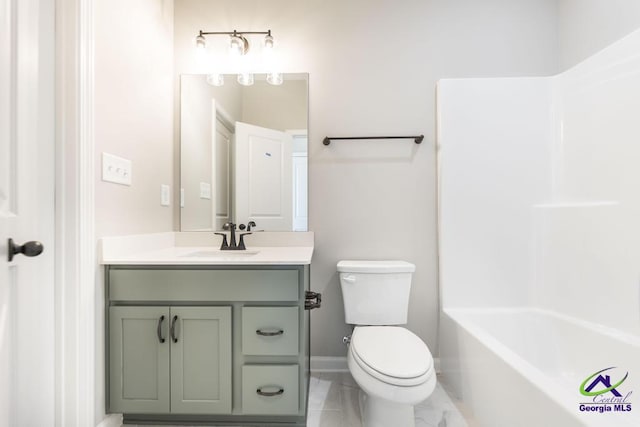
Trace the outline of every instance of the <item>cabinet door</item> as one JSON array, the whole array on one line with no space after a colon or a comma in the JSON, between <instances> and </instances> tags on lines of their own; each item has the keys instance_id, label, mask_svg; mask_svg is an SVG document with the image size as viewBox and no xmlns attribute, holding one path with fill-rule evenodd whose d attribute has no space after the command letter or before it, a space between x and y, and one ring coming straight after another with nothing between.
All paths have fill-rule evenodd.
<instances>
[{"instance_id":1,"label":"cabinet door","mask_svg":"<svg viewBox=\"0 0 640 427\"><path fill-rule=\"evenodd\" d=\"M170 341L168 337L169 307L139 307L110 307L110 359L109 363L110 395L110 411L124 413L168 413L170 409L169 388Z\"/></svg>"},{"instance_id":2,"label":"cabinet door","mask_svg":"<svg viewBox=\"0 0 640 427\"><path fill-rule=\"evenodd\" d=\"M171 395L171 413L188 413L231 414L231 386L231 307L171 307L171 314Z\"/></svg>"}]
</instances>

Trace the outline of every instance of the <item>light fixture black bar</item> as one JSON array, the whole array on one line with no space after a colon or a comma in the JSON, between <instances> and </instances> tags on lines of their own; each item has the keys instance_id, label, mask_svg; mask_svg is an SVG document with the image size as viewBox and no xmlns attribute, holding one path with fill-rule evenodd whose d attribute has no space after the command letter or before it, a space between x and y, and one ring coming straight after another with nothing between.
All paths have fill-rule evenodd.
<instances>
[{"instance_id":1,"label":"light fixture black bar","mask_svg":"<svg viewBox=\"0 0 640 427\"><path fill-rule=\"evenodd\" d=\"M271 30L261 32L239 31L233 30L235 31L225 32L204 32L200 29L199 35L236 35L241 34L239 35L252 34L258 34L271 35Z\"/></svg>"},{"instance_id":2,"label":"light fixture black bar","mask_svg":"<svg viewBox=\"0 0 640 427\"><path fill-rule=\"evenodd\" d=\"M323 141L323 145L329 145L332 140L362 140L385 139L413 139L416 144L422 143L424 139L424 135L419 135L417 136L380 136L358 137L325 137Z\"/></svg>"}]
</instances>

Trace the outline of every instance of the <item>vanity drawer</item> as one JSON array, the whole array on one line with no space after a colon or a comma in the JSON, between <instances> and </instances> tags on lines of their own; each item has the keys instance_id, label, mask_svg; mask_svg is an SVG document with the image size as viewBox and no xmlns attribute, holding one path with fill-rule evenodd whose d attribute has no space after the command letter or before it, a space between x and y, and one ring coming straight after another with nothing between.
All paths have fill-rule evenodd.
<instances>
[{"instance_id":1,"label":"vanity drawer","mask_svg":"<svg viewBox=\"0 0 640 427\"><path fill-rule=\"evenodd\" d=\"M297 414L299 410L299 384L298 377L299 365L244 365L242 369L242 410L244 414L274 415L279 414Z\"/></svg>"},{"instance_id":2,"label":"vanity drawer","mask_svg":"<svg viewBox=\"0 0 640 427\"><path fill-rule=\"evenodd\" d=\"M200 269L143 269L111 268L109 272L109 284L110 300L115 301L247 301L299 301L298 270L266 270L250 269L246 270Z\"/></svg>"},{"instance_id":3,"label":"vanity drawer","mask_svg":"<svg viewBox=\"0 0 640 427\"><path fill-rule=\"evenodd\" d=\"M297 355L299 351L298 342L299 328L299 307L242 307L242 350L244 355Z\"/></svg>"}]
</instances>

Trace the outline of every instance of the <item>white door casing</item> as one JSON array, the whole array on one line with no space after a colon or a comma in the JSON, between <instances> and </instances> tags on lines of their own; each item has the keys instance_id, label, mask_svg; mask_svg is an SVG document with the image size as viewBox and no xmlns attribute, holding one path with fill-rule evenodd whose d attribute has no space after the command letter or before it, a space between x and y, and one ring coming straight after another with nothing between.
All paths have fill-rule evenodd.
<instances>
[{"instance_id":1,"label":"white door casing","mask_svg":"<svg viewBox=\"0 0 640 427\"><path fill-rule=\"evenodd\" d=\"M306 153L293 153L293 231L308 231L308 196L308 157Z\"/></svg>"},{"instance_id":2,"label":"white door casing","mask_svg":"<svg viewBox=\"0 0 640 427\"><path fill-rule=\"evenodd\" d=\"M240 122L236 122L235 132L234 173L235 177L234 184L235 203L234 216L238 223L246 223L252 220L256 222L257 228L272 231L289 231L293 230L292 217L293 210L292 171L292 137L287 133Z\"/></svg>"},{"instance_id":3,"label":"white door casing","mask_svg":"<svg viewBox=\"0 0 640 427\"><path fill-rule=\"evenodd\" d=\"M212 196L213 230L221 230L224 224L230 220L231 216L231 203L230 199L231 191L231 181L230 177L232 129L229 129L229 125L226 119L226 114L220 108L216 106L215 100L212 100L212 111L213 109L212 126L213 143L212 152Z\"/></svg>"},{"instance_id":4,"label":"white door casing","mask_svg":"<svg viewBox=\"0 0 640 427\"><path fill-rule=\"evenodd\" d=\"M308 133L307 129L298 129L296 130L286 130L286 132L292 136L293 140L293 199L293 231L308 231Z\"/></svg>"},{"instance_id":5,"label":"white door casing","mask_svg":"<svg viewBox=\"0 0 640 427\"><path fill-rule=\"evenodd\" d=\"M55 13L53 0L0 0L0 114L0 426L20 427L25 426L52 427L55 421L54 366L54 246L54 155L55 137L54 114L55 97L54 90L54 21ZM30 241L40 241L44 246L44 253L32 259L19 254L9 263L7 239L11 238L20 244Z\"/></svg>"}]
</instances>

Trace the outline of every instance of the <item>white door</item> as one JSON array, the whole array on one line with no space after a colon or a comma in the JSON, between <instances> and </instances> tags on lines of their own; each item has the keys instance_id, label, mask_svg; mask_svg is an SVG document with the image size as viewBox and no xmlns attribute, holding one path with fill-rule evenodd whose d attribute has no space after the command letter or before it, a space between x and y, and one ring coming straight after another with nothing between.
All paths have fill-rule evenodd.
<instances>
[{"instance_id":1,"label":"white door","mask_svg":"<svg viewBox=\"0 0 640 427\"><path fill-rule=\"evenodd\" d=\"M284 132L239 122L235 126L236 138L234 158L235 170L235 218L237 223L246 223L252 220L256 222L256 228L272 231L289 231L293 230L292 215L293 211L292 182L292 136Z\"/></svg>"},{"instance_id":2,"label":"white door","mask_svg":"<svg viewBox=\"0 0 640 427\"><path fill-rule=\"evenodd\" d=\"M45 427L54 425L54 253L53 231L54 227L54 61L54 0L0 0L0 427ZM10 262L8 241L11 237L18 245L30 241L40 241L44 246L44 252L35 258L19 254Z\"/></svg>"}]
</instances>

